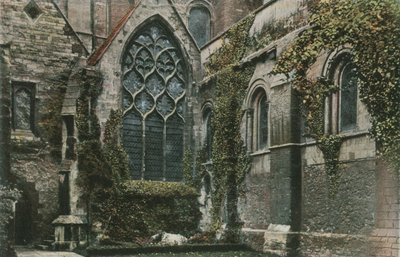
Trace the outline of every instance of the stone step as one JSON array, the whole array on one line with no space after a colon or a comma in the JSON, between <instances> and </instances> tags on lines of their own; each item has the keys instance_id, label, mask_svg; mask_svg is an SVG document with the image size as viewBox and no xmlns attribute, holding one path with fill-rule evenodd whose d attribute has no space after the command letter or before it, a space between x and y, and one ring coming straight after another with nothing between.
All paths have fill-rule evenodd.
<instances>
[{"instance_id":1,"label":"stone step","mask_svg":"<svg viewBox=\"0 0 400 257\"><path fill-rule=\"evenodd\" d=\"M46 240L43 240L43 243L47 244L45 245L50 245L54 243L54 240L50 239Z\"/></svg>"},{"instance_id":2,"label":"stone step","mask_svg":"<svg viewBox=\"0 0 400 257\"><path fill-rule=\"evenodd\" d=\"M35 248L39 250L50 250L50 247L47 245L36 245Z\"/></svg>"}]
</instances>

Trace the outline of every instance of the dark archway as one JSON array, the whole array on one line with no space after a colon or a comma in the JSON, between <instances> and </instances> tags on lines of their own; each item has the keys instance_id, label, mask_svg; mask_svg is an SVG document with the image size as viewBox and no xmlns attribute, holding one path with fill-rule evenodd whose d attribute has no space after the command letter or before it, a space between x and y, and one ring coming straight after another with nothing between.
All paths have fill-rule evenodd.
<instances>
[{"instance_id":1,"label":"dark archway","mask_svg":"<svg viewBox=\"0 0 400 257\"><path fill-rule=\"evenodd\" d=\"M36 231L35 222L37 218L38 202L38 194L35 188L34 183L26 183L23 188L21 197L16 204L14 224L15 226L15 244L20 245L24 245L32 243L34 240L34 236Z\"/></svg>"}]
</instances>

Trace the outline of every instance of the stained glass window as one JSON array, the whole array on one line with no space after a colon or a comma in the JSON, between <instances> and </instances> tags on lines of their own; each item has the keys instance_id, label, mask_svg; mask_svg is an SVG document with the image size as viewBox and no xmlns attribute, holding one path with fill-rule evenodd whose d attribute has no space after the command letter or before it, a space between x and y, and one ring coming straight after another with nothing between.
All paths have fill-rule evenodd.
<instances>
[{"instance_id":1,"label":"stained glass window","mask_svg":"<svg viewBox=\"0 0 400 257\"><path fill-rule=\"evenodd\" d=\"M187 80L185 72L186 70L181 53L175 41L166 28L160 22L154 22L144 27L133 36L123 56L122 67L123 107L124 111L123 128L123 145L129 157L131 174L134 179L177 181L182 180L183 134L184 120L183 113Z\"/></svg>"},{"instance_id":2,"label":"stained glass window","mask_svg":"<svg viewBox=\"0 0 400 257\"><path fill-rule=\"evenodd\" d=\"M13 85L13 128L16 129L29 131L33 131L34 115L34 85L30 83L25 83L21 82L19 83L14 82Z\"/></svg>"}]
</instances>

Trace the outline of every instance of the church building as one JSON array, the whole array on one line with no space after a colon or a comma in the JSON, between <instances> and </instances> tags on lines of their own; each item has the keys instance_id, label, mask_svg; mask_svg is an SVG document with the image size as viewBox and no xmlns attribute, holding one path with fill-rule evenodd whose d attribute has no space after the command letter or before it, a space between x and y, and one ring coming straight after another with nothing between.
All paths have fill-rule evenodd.
<instances>
[{"instance_id":1,"label":"church building","mask_svg":"<svg viewBox=\"0 0 400 257\"><path fill-rule=\"evenodd\" d=\"M203 151L204 157L191 159L192 167L202 167L198 202L202 213L198 230L208 231L212 226L212 193L215 188L213 158L213 116L218 105L217 78L210 71L210 65L227 42L230 29L246 21L251 21L247 35L249 44L240 58L236 72L239 77L243 67L254 67L242 96L240 132L243 148L249 162L236 206L240 226L240 241L256 250L286 256L294 252L300 256L377 256L400 257L400 207L398 174L377 157L376 144L369 134L370 116L360 98L351 57L351 49L347 46L321 53L308 76L327 78L340 89L326 99L323 114L323 132L328 135L341 135L338 176L333 190L325 170L325 159L315 140L309 136L301 108L301 103L289 79L282 74L271 75L278 58L307 27L308 0L23 0L1 0L0 8L0 183L15 185L22 193L15 205L15 214L7 234L14 245L39 243L44 240L71 241L67 248L77 247L76 242L86 240L87 211L79 184L78 148L82 140L79 130L82 121L81 102L88 108L88 131L95 131L91 118L97 120L100 140L104 139L111 111L121 111L121 127L118 131L118 140L128 159L130 180L184 182L185 159L188 152L196 156ZM83 98L85 89L99 89L94 101L89 93ZM224 205L220 215L224 224L228 219Z\"/></svg>"}]
</instances>

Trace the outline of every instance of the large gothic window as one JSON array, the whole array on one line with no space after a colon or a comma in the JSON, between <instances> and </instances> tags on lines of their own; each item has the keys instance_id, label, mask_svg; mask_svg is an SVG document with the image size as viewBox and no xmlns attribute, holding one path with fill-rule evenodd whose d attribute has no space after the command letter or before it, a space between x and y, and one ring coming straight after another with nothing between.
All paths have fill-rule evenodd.
<instances>
[{"instance_id":1,"label":"large gothic window","mask_svg":"<svg viewBox=\"0 0 400 257\"><path fill-rule=\"evenodd\" d=\"M188 24L189 30L200 47L204 45L210 40L211 24L211 20L210 13L207 8L203 7L194 7L190 10Z\"/></svg>"},{"instance_id":2,"label":"large gothic window","mask_svg":"<svg viewBox=\"0 0 400 257\"><path fill-rule=\"evenodd\" d=\"M187 82L182 54L175 41L164 26L158 22L153 22L144 27L134 35L125 51L122 61L122 67L123 107L124 111L123 126L123 145L129 157L131 174L134 179L177 181L182 179L183 135L184 120L183 115L185 95L185 90Z\"/></svg>"}]
</instances>

